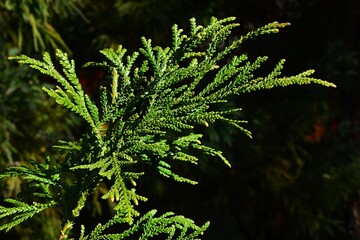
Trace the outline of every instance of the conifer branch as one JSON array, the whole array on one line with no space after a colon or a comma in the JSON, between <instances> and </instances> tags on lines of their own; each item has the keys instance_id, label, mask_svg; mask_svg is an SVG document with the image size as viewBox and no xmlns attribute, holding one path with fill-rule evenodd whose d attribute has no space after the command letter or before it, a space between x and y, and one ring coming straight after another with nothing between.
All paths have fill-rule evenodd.
<instances>
[{"instance_id":1,"label":"conifer branch","mask_svg":"<svg viewBox=\"0 0 360 240\"><path fill-rule=\"evenodd\" d=\"M58 85L55 89L43 88L57 103L78 114L91 128L76 142L61 141L56 147L66 153L66 158L52 169L37 164L33 170L23 167L9 169L0 177L23 176L27 180L37 182L37 187L42 190L33 196L48 202L31 205L17 200L6 200L15 207L0 207L0 218L17 214L9 224L3 225L2 229L9 229L40 211L58 204L64 211L63 229L59 239L66 239L72 228L75 218L79 216L88 197L105 178L110 182L108 192L101 197L118 203L115 208L116 214L107 224L100 224L86 236L84 227L82 227L81 239L121 239L136 233L141 233L140 239L146 239L164 234L170 239L195 239L207 228L208 222L199 228L189 219L169 213L154 218L156 211L152 211L137 219L141 214L135 209L139 202L147 199L136 193L136 180L145 173L136 171L139 163L145 163L154 167L160 175L181 182L196 184L194 180L175 172L173 167L176 162L185 162L196 165L199 161L198 152L217 157L230 167L230 163L224 156L222 152L201 142L202 135L194 132L195 127L200 125L207 126L218 121L222 121L235 127L250 137L250 131L243 127L246 121L234 118L234 114L242 109L237 108L224 109L224 105L231 96L274 87L315 83L329 87L336 87L331 83L311 77L313 70L309 70L293 76L285 77L280 76L285 60L281 60L267 76L256 76L256 72L267 59L264 55L250 61L245 53L239 55L235 54L243 42L261 35L275 33L289 24L274 22L246 34L228 44L230 35L239 25L233 17L222 19L212 18L208 26L198 25L195 19L190 19L190 31L187 36L176 24L172 29L172 46L166 47L153 46L150 39L142 38L142 46L137 52L127 55L127 50L121 46L116 49L104 49L100 51L105 58L103 62L91 62L85 65L105 68L109 73L111 84L100 87L100 101L98 106L84 92L77 76L74 61L69 59L67 55L59 50L55 53L62 71L56 69L49 54L45 53L42 60L35 60L24 55L12 58L56 79ZM122 233L110 234L103 232L114 224L131 224L130 228ZM59 182L61 172L67 172L75 178L73 185L67 186ZM65 197L53 193L50 187L60 188Z\"/></svg>"},{"instance_id":2,"label":"conifer branch","mask_svg":"<svg viewBox=\"0 0 360 240\"><path fill-rule=\"evenodd\" d=\"M48 203L41 203L35 202L31 205L11 198L8 198L3 201L11 206L0 206L0 219L7 219L6 223L4 223L0 226L0 230L8 231L12 228L39 213L49 208L57 206L57 204L55 201L51 201Z\"/></svg>"},{"instance_id":3,"label":"conifer branch","mask_svg":"<svg viewBox=\"0 0 360 240\"><path fill-rule=\"evenodd\" d=\"M117 234L104 234L105 230L114 225L123 223L123 216L115 215L110 221L105 224L99 224L94 228L89 235L85 235L85 227L82 225L82 232L79 240L90 240L110 239L117 240L126 239L129 237L140 234L139 240L149 239L155 237L168 237L165 239L175 239L179 240L188 239L194 240L199 238L209 226L209 221L200 227L194 224L192 220L179 215L175 215L171 212L166 213L158 217L155 217L157 210L152 210L145 214L127 230Z\"/></svg>"},{"instance_id":4,"label":"conifer branch","mask_svg":"<svg viewBox=\"0 0 360 240\"><path fill-rule=\"evenodd\" d=\"M59 104L78 114L90 125L92 129L96 131L99 125L99 115L97 107L84 92L75 71L75 64L73 60L69 60L67 54L57 49L56 54L63 71L63 75L56 70L49 53L44 53L42 62L28 57L24 55L12 57L10 59L18 60L19 63L26 64L33 68L39 70L43 74L48 75L55 79L59 84L55 90L43 87L43 90Z\"/></svg>"},{"instance_id":5,"label":"conifer branch","mask_svg":"<svg viewBox=\"0 0 360 240\"><path fill-rule=\"evenodd\" d=\"M10 167L5 170L5 172L0 175L0 178L20 177L24 180L23 185L29 186L23 190L18 194L19 200L8 198L4 199L4 205L0 206L0 219L7 219L6 223L0 226L0 230L10 231L10 229L35 215L45 210L59 205L59 202L53 199L59 197L51 190L55 188L61 189L60 178L60 170L55 168L50 168L49 160L45 163L41 164L34 161L30 161L32 168L22 166ZM32 202L32 204L27 204L28 200Z\"/></svg>"}]
</instances>

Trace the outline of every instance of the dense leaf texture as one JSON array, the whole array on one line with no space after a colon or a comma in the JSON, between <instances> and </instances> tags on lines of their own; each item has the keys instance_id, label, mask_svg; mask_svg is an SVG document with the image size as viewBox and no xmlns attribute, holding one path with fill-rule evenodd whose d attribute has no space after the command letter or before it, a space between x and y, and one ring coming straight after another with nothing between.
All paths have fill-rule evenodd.
<instances>
[{"instance_id":1,"label":"dense leaf texture","mask_svg":"<svg viewBox=\"0 0 360 240\"><path fill-rule=\"evenodd\" d=\"M55 89L43 88L59 104L79 115L88 125L88 131L78 142L60 142L59 148L67 152L66 159L55 165L58 172L37 168L34 173L21 167L12 168L4 176L24 175L37 184L54 185L65 194L56 196L45 205L40 204L36 212L31 206L18 202L10 202L26 210L11 212L12 208L4 208L2 217L17 213L34 214L45 207L56 205L64 209L66 222L61 233L64 240L72 227L72 222L79 214L87 198L104 178L111 182L108 192L101 197L116 202L116 216L105 225L99 225L87 236L83 227L82 239L121 239L136 232L141 232L141 240L164 234L170 239L193 239L204 231L208 224L198 228L191 220L168 213L155 219L153 210L135 222L135 218L139 215L135 208L138 202L147 200L135 192L136 180L144 173L137 171L139 164L144 163L152 166L162 175L177 181L194 184L197 182L173 171L176 162L198 163L197 151L220 158L225 164L230 165L220 151L201 143L201 134L194 133L194 127L198 125L208 125L219 120L234 126L250 136L250 132L243 127L244 120L232 119L233 113L242 109L225 109L220 106L227 102L228 97L258 90L294 84L318 83L327 86L334 86L329 82L311 78L312 70L288 77L280 77L284 61L280 61L266 77L256 77L256 71L267 58L262 56L250 61L245 54L237 55L239 48L243 42L257 36L277 32L288 24L274 22L247 34L234 41L228 40L232 30L238 26L233 18L219 19L213 18L207 27L197 25L195 19L190 19L190 32L186 35L175 24L172 29L173 43L171 47L153 47L150 39L142 38L143 45L138 51L126 56L126 50L121 46L116 49L105 49L100 52L105 56L104 62L87 64L87 66L101 66L109 72L110 83L100 88L100 105L95 104L83 90L76 74L74 61L68 59L68 55L59 50L56 54L62 71L58 71L49 54L45 53L42 61L23 56L15 57L20 63L24 63L57 80L58 85ZM102 233L109 226L121 223L133 224L129 229L122 233L113 234ZM76 179L73 184L68 185L61 181L61 177L55 178L59 172L72 174ZM13 218L12 225L6 226L7 230L20 222ZM26 220L24 216L20 215L19 220ZM6 209L10 211L7 215Z\"/></svg>"}]
</instances>

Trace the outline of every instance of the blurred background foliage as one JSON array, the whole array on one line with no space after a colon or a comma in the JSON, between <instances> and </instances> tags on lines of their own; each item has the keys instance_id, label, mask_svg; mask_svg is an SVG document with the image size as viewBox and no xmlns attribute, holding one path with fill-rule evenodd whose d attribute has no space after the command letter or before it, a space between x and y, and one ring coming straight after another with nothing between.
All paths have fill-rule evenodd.
<instances>
[{"instance_id":1,"label":"blurred background foliage","mask_svg":"<svg viewBox=\"0 0 360 240\"><path fill-rule=\"evenodd\" d=\"M35 56L46 50L52 52L56 47L71 52L54 26L57 22L71 14L79 13L78 3L74 1L54 1L42 0L36 1L28 0L14 1L6 0L0 2L0 127L0 170L12 165L25 164L29 160L44 161L45 157L53 151L52 147L59 138L71 139L75 138L75 127L81 123L65 110L57 106L53 101L49 100L47 96L41 89L44 84L51 85L51 81L40 76L26 67L7 61L8 56L22 53ZM0 236L1 239L55 239L58 234L58 228L61 223L54 210L40 215L32 222L16 228L10 235ZM0 197L14 197L20 190L22 182L20 178L13 178L1 183ZM54 155L55 159L61 157Z\"/></svg>"},{"instance_id":2,"label":"blurred background foliage","mask_svg":"<svg viewBox=\"0 0 360 240\"><path fill-rule=\"evenodd\" d=\"M253 132L253 139L249 139L229 126L218 124L197 131L204 132L206 142L223 150L233 165L230 170L219 161L204 156L199 168L190 167L181 170L201 183L195 187L168 181L150 172L139 184L139 192L151 199L140 207L146 209L156 208L163 212L172 210L202 222L210 218L212 224L203 239L251 240L280 239L333 239L360 240L360 160L360 95L360 73L359 69L360 53L360 2L356 0L236 0L105 0L100 2L92 0L53 1L49 0L7 0L0 4L0 109L0 168L31 159L42 160L51 150L50 146L59 139L76 138L82 132L78 122L69 114L55 106L40 90L41 84L52 84L51 80L37 75L26 68L7 62L7 56L22 53L35 56L45 50L51 52L56 47L70 52L80 66L87 61L99 59L98 49L120 45L134 51L140 46L140 36L151 37L156 44L169 44L171 40L170 26L175 23L186 29L189 17L196 17L200 23L206 24L211 16L221 17L236 16L241 26L233 38L274 20L291 22L292 26L275 35L254 40L244 45L242 50L252 56L267 55L271 58L264 67L264 71L271 69L280 58L288 59L284 73L293 74L308 68L316 68L316 77L334 82L339 88L330 90L315 86L285 88L259 92L234 98L229 102L245 109L238 118L249 120L248 129ZM9 239L54 239L53 231L58 223L54 212L47 212L36 221L13 232ZM99 202L97 194L89 204L82 221L94 225L109 213L106 203ZM103 78L103 72L78 68L82 83L89 93L96 97L98 84ZM21 183L19 179L3 184L2 195L15 194Z\"/></svg>"}]
</instances>

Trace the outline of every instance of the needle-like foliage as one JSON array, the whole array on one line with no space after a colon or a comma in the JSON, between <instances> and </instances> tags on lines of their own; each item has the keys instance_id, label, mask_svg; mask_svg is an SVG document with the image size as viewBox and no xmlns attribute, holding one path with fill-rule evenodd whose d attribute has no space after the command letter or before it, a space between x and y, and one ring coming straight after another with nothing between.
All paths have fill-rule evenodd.
<instances>
[{"instance_id":1,"label":"needle-like foliage","mask_svg":"<svg viewBox=\"0 0 360 240\"><path fill-rule=\"evenodd\" d=\"M22 176L42 190L41 194L33 194L33 198L46 197L43 203L29 204L16 200L8 200L14 207L1 207L0 218L16 215L11 221L1 228L7 230L36 213L48 207L56 206L64 211L64 225L59 239L67 239L74 223L85 203L99 183L105 181L110 182L109 190L101 198L117 202L114 218L104 225L99 224L95 229L88 233L82 228L81 239L122 239L135 233L140 234L140 239L147 239L157 236L167 236L167 239L194 239L206 229L208 224L198 227L189 219L169 213L154 218L155 211L151 211L136 221L139 213L134 207L147 199L135 192L136 181L144 172L139 171L141 164L148 164L154 167L161 175L180 182L196 184L196 181L174 171L174 164L181 162L198 164L198 152L217 157L230 166L222 152L201 142L202 135L195 132L194 127L201 125L207 126L217 121L223 121L251 136L249 131L242 125L247 121L232 118L234 112L242 110L237 108L228 109L220 108L229 97L253 91L287 85L316 83L326 86L334 86L332 83L310 77L313 71L309 70L291 77L280 77L284 61L282 59L266 77L256 76L256 72L267 58L259 57L251 61L244 52L239 55L238 51L243 42L258 36L277 32L289 24L274 22L229 42L229 36L238 25L233 18L218 19L212 18L208 26L197 25L195 18L190 20L190 31L186 34L175 24L172 29L172 46L168 47L153 46L151 40L142 37L142 46L139 51L128 55L126 49L120 46L116 49L105 49L101 51L105 58L104 62L92 62L85 65L105 68L109 74L110 84L104 84L100 89L100 101L97 105L83 90L76 73L75 62L59 49L56 53L58 64L54 64L49 54L45 53L42 60L36 60L24 55L13 58L55 79L59 83L55 89L43 88L45 92L59 104L80 116L88 126L88 131L76 142L61 141L57 147L67 153L65 159L45 167L34 164L33 170L22 167L13 167L3 174L2 177ZM110 234L105 231L114 224L131 224L129 229L121 233ZM71 184L67 184L62 174L70 174L75 179Z\"/></svg>"},{"instance_id":2,"label":"needle-like foliage","mask_svg":"<svg viewBox=\"0 0 360 240\"><path fill-rule=\"evenodd\" d=\"M90 234L85 236L85 228L83 225L80 240L101 239L117 240L126 239L136 234L140 234L139 240L147 239L160 236L165 239L171 239L186 240L184 239L193 240L198 239L199 235L202 235L209 225L209 222L205 223L203 226L199 227L190 219L180 216L175 215L171 212L166 213L158 217L155 217L157 210L152 210L145 214L135 223L128 229L121 233L109 234L104 234L105 230L115 224L122 223L124 218L122 216L116 215L108 222L105 224L98 224Z\"/></svg>"}]
</instances>

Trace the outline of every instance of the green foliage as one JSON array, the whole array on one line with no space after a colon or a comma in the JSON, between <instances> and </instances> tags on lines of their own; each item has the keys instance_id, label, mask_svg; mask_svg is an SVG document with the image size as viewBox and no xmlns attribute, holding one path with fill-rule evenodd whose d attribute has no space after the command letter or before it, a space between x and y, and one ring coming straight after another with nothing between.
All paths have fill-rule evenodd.
<instances>
[{"instance_id":1,"label":"green foliage","mask_svg":"<svg viewBox=\"0 0 360 240\"><path fill-rule=\"evenodd\" d=\"M64 138L68 139L72 136L71 127L79 123L79 121L48 99L46 95L41 89L40 80L25 66L16 66L9 62L5 61L0 63L0 77L2 80L0 83L0 121L1 126L0 131L0 167L2 168L8 165L12 165L35 157L37 160L44 159L44 153L54 144L55 138Z\"/></svg>"},{"instance_id":2,"label":"green foliage","mask_svg":"<svg viewBox=\"0 0 360 240\"><path fill-rule=\"evenodd\" d=\"M59 48L70 51L60 35L58 30L64 29L56 24L73 14L79 14L79 1L49 1L45 0L35 1L21 0L23 1L5 0L0 2L0 115L0 168L1 173L5 167L23 164L29 159L34 159L38 162L44 162L47 154L51 154L55 159L59 154L50 149L57 139L73 139L73 127L79 124L79 120L60 106L53 102L41 88L44 84L44 80L38 77L39 73L34 72L26 66L16 64L8 61L7 56L22 53L33 55L37 52ZM24 239L25 235L38 239L54 239L49 226L58 225L59 220L56 215L56 211L53 209L37 215L33 218L32 224L37 223L37 227L24 224L12 231L11 239ZM23 186L31 183L24 183L21 177L10 177L1 182L0 200L6 197L15 197L21 189L25 190ZM45 84L50 87L51 83L47 82ZM42 223L43 219L47 219L46 223ZM58 229L53 230L58 234Z\"/></svg>"},{"instance_id":3,"label":"green foliage","mask_svg":"<svg viewBox=\"0 0 360 240\"><path fill-rule=\"evenodd\" d=\"M31 205L18 201L17 200L8 198L5 202L10 204L14 207L7 207L1 206L0 209L0 218L3 218L13 216L11 220L0 227L0 230L5 230L7 231L26 220L43 211L47 209L55 206L55 202L51 202L46 204L36 202Z\"/></svg>"},{"instance_id":4,"label":"green foliage","mask_svg":"<svg viewBox=\"0 0 360 240\"><path fill-rule=\"evenodd\" d=\"M79 9L80 1L56 1L54 2L46 0L33 1L29 0L22 1L8 0L0 2L0 26L2 30L0 36L1 40L8 44L7 49L16 48L22 49L25 48L25 50L34 49L36 52L50 48L61 48L70 51L58 32L52 24L52 21L58 17L63 18L74 13L81 14ZM33 46L26 45L29 41L24 43L24 39L32 39Z\"/></svg>"},{"instance_id":5,"label":"green foliage","mask_svg":"<svg viewBox=\"0 0 360 240\"><path fill-rule=\"evenodd\" d=\"M49 158L47 162L40 164L34 161L31 162L32 168L24 166L8 167L4 173L0 175L0 178L4 178L16 176L23 178L23 184L28 186L18 195L21 201L11 198L7 198L3 201L11 206L0 206L0 219L7 219L6 223L2 224L0 229L7 231L36 214L53 207L57 205L57 201L53 200L53 193L51 188L57 187L59 189L60 185L59 184L60 174L59 169L54 168L50 170ZM27 204L26 201L32 202L32 204ZM9 221L8 218L12 218Z\"/></svg>"},{"instance_id":6,"label":"green foliage","mask_svg":"<svg viewBox=\"0 0 360 240\"><path fill-rule=\"evenodd\" d=\"M59 239L68 239L71 235L75 219L79 216L86 201L101 182L110 182L108 192L101 197L116 203L114 218L104 225L99 225L86 236L84 226L80 239L121 239L136 233L141 233L139 239L147 239L156 236L166 236L170 239L194 239L206 229L208 224L198 227L189 219L169 213L154 218L155 211L151 211L136 221L140 213L135 209L141 200L146 202L146 198L136 193L136 180L144 174L142 165L146 164L151 166L161 175L179 182L197 184L193 180L173 170L183 163L199 164L199 153L220 158L226 165L231 165L220 151L201 142L202 135L195 133L195 127L220 121L231 125L250 136L250 132L242 126L246 121L232 118L233 114L242 110L238 108L223 109L229 97L259 90L288 85L315 83L334 88L332 83L310 77L312 70L305 71L297 75L288 77L279 77L284 61L280 61L266 77L257 77L256 72L268 58L262 56L250 61L246 54L236 55L243 42L261 35L275 33L289 24L273 22L228 43L230 34L238 25L233 18L218 19L212 18L208 26L197 25L195 18L190 20L190 30L187 35L175 24L172 29L173 36L172 47L152 46L151 39L141 38L143 46L138 51L126 56L126 49L121 46L116 49L105 49L101 51L105 58L103 62L92 62L85 65L105 68L109 72L110 84L101 86L99 105L84 92L76 73L75 61L69 59L67 54L59 50L56 51L56 65L47 52L40 61L24 55L12 58L35 69L55 79L58 84L55 89L43 87L44 91L59 104L81 117L87 125L88 130L77 142L61 141L56 147L67 155L61 160L38 165L34 162L31 170L24 166L11 167L1 176L6 177L20 176L30 183L29 187L35 188L31 195L19 200L5 200L5 204L10 202L14 207L3 206L2 218L14 215L10 223L3 225L3 229L8 230L27 218L49 207L58 207L63 213L63 228ZM121 233L111 234L103 231L116 224L131 224L130 228Z\"/></svg>"},{"instance_id":7,"label":"green foliage","mask_svg":"<svg viewBox=\"0 0 360 240\"><path fill-rule=\"evenodd\" d=\"M140 234L139 239L148 239L156 236L167 237L166 239L197 239L196 237L203 234L203 232L209 227L209 221L200 227L196 226L192 220L184 217L175 215L171 212L166 213L158 217L154 217L157 211L153 210L143 215L137 222L132 225L132 227L126 230L121 233L115 234L104 234L103 232L108 228L115 224L123 223L124 217L122 216L115 215L110 221L103 225L99 223L93 231L92 230L90 235L84 236L85 228L83 225L82 228L80 240L85 240L90 239L94 240L101 239L114 239L118 240L126 238L135 234L136 233ZM181 230L177 235L176 230Z\"/></svg>"}]
</instances>

